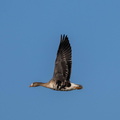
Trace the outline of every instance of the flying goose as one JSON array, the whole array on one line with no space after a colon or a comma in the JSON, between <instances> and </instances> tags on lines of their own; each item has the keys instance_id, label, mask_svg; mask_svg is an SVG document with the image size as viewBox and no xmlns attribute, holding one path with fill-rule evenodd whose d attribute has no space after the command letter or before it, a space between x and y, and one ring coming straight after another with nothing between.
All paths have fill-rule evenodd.
<instances>
[{"instance_id":1,"label":"flying goose","mask_svg":"<svg viewBox=\"0 0 120 120\"><path fill-rule=\"evenodd\" d=\"M57 55L55 63L55 65L53 77L49 82L45 83L40 82L36 82L32 83L29 87L34 87L41 86L55 90L60 91L65 91L78 90L83 88L82 85L76 84L70 82L71 68L72 62L71 55L72 57L71 53L72 55L71 51L72 52L71 48L67 35L63 35L63 37L61 34L59 49L58 47Z\"/></svg>"}]
</instances>

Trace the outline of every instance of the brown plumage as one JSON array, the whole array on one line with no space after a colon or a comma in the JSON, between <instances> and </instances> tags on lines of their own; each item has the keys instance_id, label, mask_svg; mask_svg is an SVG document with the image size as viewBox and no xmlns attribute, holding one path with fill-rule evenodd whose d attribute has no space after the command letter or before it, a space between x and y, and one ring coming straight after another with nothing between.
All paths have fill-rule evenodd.
<instances>
[{"instance_id":1,"label":"brown plumage","mask_svg":"<svg viewBox=\"0 0 120 120\"><path fill-rule=\"evenodd\" d=\"M65 36L64 34L63 36L61 35L59 48L58 49L57 56L56 58L54 71L53 78L48 82L47 83L35 82L30 85L30 87L34 87L41 86L53 89L54 90L64 91L68 91L78 89L82 89L82 86L77 84L71 83L70 82L71 69L72 61L72 52L71 48L67 35Z\"/></svg>"}]
</instances>

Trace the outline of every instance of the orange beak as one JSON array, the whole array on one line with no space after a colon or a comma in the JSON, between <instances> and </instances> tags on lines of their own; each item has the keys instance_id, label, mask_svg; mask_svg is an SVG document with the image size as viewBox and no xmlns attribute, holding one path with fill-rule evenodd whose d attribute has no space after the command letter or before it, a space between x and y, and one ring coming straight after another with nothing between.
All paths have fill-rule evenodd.
<instances>
[{"instance_id":1,"label":"orange beak","mask_svg":"<svg viewBox=\"0 0 120 120\"><path fill-rule=\"evenodd\" d=\"M29 87L33 87L31 84Z\"/></svg>"}]
</instances>

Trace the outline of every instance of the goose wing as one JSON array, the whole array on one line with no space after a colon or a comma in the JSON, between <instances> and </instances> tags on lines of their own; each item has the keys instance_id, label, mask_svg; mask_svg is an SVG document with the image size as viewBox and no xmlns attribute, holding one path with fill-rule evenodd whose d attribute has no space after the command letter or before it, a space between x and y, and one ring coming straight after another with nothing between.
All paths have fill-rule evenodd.
<instances>
[{"instance_id":1,"label":"goose wing","mask_svg":"<svg viewBox=\"0 0 120 120\"><path fill-rule=\"evenodd\" d=\"M63 82L69 82L70 77L71 73L71 66L72 64L71 55L72 57L71 52L72 52L71 48L67 35L63 35L63 36L61 35L60 43L57 53L56 61L55 62L55 66L54 70L53 79L56 80Z\"/></svg>"}]
</instances>

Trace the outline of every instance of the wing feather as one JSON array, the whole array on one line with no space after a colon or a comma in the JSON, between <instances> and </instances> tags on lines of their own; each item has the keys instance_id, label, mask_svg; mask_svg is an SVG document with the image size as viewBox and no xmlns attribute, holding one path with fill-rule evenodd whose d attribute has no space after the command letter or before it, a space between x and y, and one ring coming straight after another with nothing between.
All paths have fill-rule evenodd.
<instances>
[{"instance_id":1,"label":"wing feather","mask_svg":"<svg viewBox=\"0 0 120 120\"><path fill-rule=\"evenodd\" d=\"M61 34L61 38L59 47L57 53L57 55L55 63L54 73L53 78L57 79L55 80L65 81L69 81L71 73L71 68L72 62L71 57L72 57L71 53L72 55L71 51L72 52L71 48L67 35L63 35L63 37Z\"/></svg>"}]
</instances>

